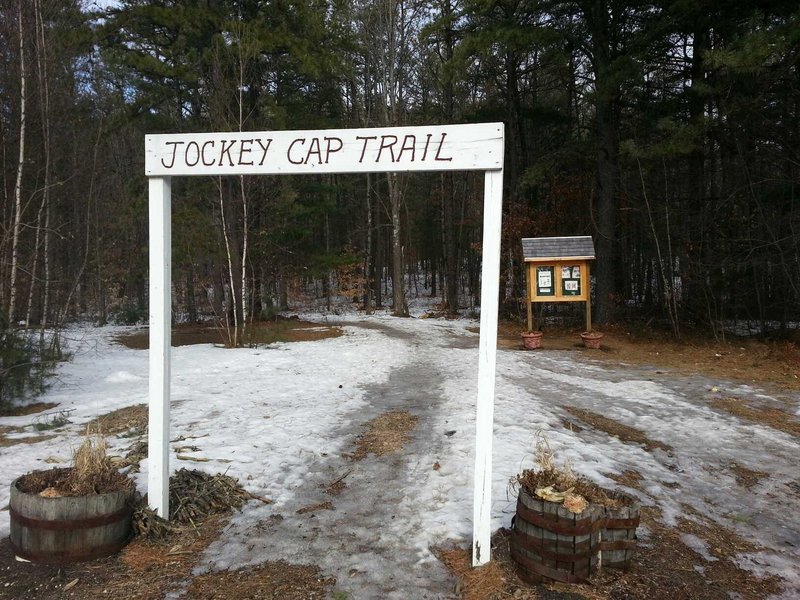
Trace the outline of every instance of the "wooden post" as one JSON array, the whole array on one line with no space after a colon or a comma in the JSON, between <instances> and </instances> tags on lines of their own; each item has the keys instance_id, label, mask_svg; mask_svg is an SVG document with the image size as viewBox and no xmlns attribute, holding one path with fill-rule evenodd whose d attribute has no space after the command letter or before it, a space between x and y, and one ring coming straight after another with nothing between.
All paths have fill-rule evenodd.
<instances>
[{"instance_id":1,"label":"wooden post","mask_svg":"<svg viewBox=\"0 0 800 600\"><path fill-rule=\"evenodd\" d=\"M149 182L149 391L148 444L148 503L162 518L167 518L169 513L169 417L170 383L171 309L171 177L150 177Z\"/></svg>"},{"instance_id":2,"label":"wooden post","mask_svg":"<svg viewBox=\"0 0 800 600\"><path fill-rule=\"evenodd\" d=\"M533 332L533 318L531 290L532 281L531 276L531 270L530 263L525 263L525 269L526 291L525 291L527 315L527 328L528 332Z\"/></svg>"},{"instance_id":3,"label":"wooden post","mask_svg":"<svg viewBox=\"0 0 800 600\"><path fill-rule=\"evenodd\" d=\"M586 331L591 333L592 329L591 298L591 292L590 269L588 260L585 264L586 280L586 309L585 313L586 319Z\"/></svg>"},{"instance_id":4,"label":"wooden post","mask_svg":"<svg viewBox=\"0 0 800 600\"><path fill-rule=\"evenodd\" d=\"M493 423L499 290L501 233L503 170L485 172L481 306L476 425L476 439L474 479L473 532L473 566L479 566L488 562L491 556L491 508Z\"/></svg>"}]
</instances>

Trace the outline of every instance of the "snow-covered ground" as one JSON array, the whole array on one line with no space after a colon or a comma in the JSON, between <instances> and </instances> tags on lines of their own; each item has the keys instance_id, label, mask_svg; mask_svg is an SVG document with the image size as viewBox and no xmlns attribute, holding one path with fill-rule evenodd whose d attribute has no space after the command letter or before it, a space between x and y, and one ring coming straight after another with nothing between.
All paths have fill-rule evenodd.
<instances>
[{"instance_id":1,"label":"snow-covered ground","mask_svg":"<svg viewBox=\"0 0 800 600\"><path fill-rule=\"evenodd\" d=\"M233 350L204 345L173 348L171 438L200 449L191 454L209 462L171 461L172 470L185 467L232 474L252 493L274 499L274 504L248 503L202 558L198 571L246 566L276 559L315 564L338 579L337 590L358 591L357 598L448 598L453 585L431 551L431 547L449 541L469 542L472 530L472 483L478 335L469 331L475 321L353 316L327 317L343 328L344 336L324 340ZM792 436L710 409L707 399L715 393L773 401L764 392L722 381L680 377L654 369L604 365L588 360L588 353L498 351L493 474L493 528L508 527L515 507L508 479L532 465L536 432L544 430L557 456L602 485L618 487L607 475L634 469L643 475L645 492L624 488L646 504L660 507L666 524L675 523L688 504L766 550L737 556L740 567L784 578L787 586L784 598L796 598L800 588L800 497L797 466L800 444ZM68 459L87 422L114 409L147 402L147 351L127 349L112 342L114 335L131 329L107 328L68 331L73 360L59 367L57 379L42 399L70 410L70 424L56 431L33 432L33 416L0 418L0 426L27 426L17 437L42 437L41 441L0 448L0 536L9 535L8 486L16 476ZM352 462L345 458L366 421L393 408L420 416L412 441L399 454ZM564 405L589 410L635 428L675 450L649 450L594 430L571 431L563 426ZM738 486L732 464L771 474L750 490ZM335 508L297 515L299 508L329 499ZM324 487L342 477L347 486L339 497L325 495ZM132 440L112 437L110 451L122 453ZM136 480L140 491L146 491L147 460ZM705 560L702 539L685 540ZM647 544L647 530L639 534Z\"/></svg>"}]
</instances>

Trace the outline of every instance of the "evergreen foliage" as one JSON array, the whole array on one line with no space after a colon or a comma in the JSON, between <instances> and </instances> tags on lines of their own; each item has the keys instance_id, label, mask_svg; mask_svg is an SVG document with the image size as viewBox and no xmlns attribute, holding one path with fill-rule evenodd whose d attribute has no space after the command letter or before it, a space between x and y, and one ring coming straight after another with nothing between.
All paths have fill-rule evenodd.
<instances>
[{"instance_id":1,"label":"evergreen foliage","mask_svg":"<svg viewBox=\"0 0 800 600\"><path fill-rule=\"evenodd\" d=\"M795 2L720 2L607 0L122 0L106 11L87 13L79 0L11 0L0 5L0 164L3 174L0 298L5 318L26 328L56 326L76 316L130 321L147 313L147 191L142 165L145 133L223 130L267 130L504 121L507 135L502 277L503 307L511 314L524 314L520 236L593 235L597 247L595 315L603 322L636 317L661 320L679 335L682 326L699 324L720 332L721 323L735 319L759 323L760 329L795 327L800 318L800 113L800 13ZM438 174L399 177L357 175L174 180L173 185L173 275L177 317L194 320L211 313L233 328L286 307L289 287L305 284L330 297L338 293L337 280L358 281L358 299L367 310L391 301L402 315L404 298L388 295L398 277L415 283L413 293L431 293L451 315L479 302L482 183L478 175ZM7 332L8 363L26 345Z\"/></svg>"}]
</instances>

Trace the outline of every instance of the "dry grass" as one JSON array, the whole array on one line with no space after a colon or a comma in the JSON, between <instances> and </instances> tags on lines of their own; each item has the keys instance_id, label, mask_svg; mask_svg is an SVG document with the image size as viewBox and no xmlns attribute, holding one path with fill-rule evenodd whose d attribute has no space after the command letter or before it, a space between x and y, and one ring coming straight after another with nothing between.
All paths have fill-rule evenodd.
<instances>
[{"instance_id":1,"label":"dry grass","mask_svg":"<svg viewBox=\"0 0 800 600\"><path fill-rule=\"evenodd\" d=\"M245 334L244 345L286 342L315 341L342 335L341 328L327 326L295 319L281 319L277 321L261 322L249 324ZM227 339L225 331L219 327L189 324L173 326L171 341L173 347L188 345L201 344L227 344ZM127 348L141 350L147 349L149 345L149 335L147 331L139 331L134 333L118 336L116 341Z\"/></svg>"},{"instance_id":2,"label":"dry grass","mask_svg":"<svg viewBox=\"0 0 800 600\"><path fill-rule=\"evenodd\" d=\"M637 489L641 489L641 484L643 480L643 476L638 471L632 470L626 470L620 474L606 473L605 475L611 479L622 485Z\"/></svg>"},{"instance_id":3,"label":"dry grass","mask_svg":"<svg viewBox=\"0 0 800 600\"><path fill-rule=\"evenodd\" d=\"M572 415L576 417L595 428L605 432L618 438L624 442L633 442L643 445L646 450L651 451L658 447L668 453L672 451L672 447L662 442L649 439L642 431L620 423L613 420L593 412L575 407L565 406L564 409Z\"/></svg>"},{"instance_id":4,"label":"dry grass","mask_svg":"<svg viewBox=\"0 0 800 600\"><path fill-rule=\"evenodd\" d=\"M742 466L735 462L731 464L730 469L735 475L737 484L749 490L765 478L769 477L769 473L760 471L752 470Z\"/></svg>"},{"instance_id":5,"label":"dry grass","mask_svg":"<svg viewBox=\"0 0 800 600\"><path fill-rule=\"evenodd\" d=\"M359 437L356 443L356 450L349 456L353 460L362 460L370 453L380 456L397 452L411 439L410 434L418 422L418 417L405 411L390 411L373 419L366 424L367 431Z\"/></svg>"},{"instance_id":6,"label":"dry grass","mask_svg":"<svg viewBox=\"0 0 800 600\"><path fill-rule=\"evenodd\" d=\"M764 425L796 437L800 437L800 422L787 411L769 407L753 407L746 404L743 399L729 397L716 399L710 401L713 407L748 421Z\"/></svg>"},{"instance_id":7,"label":"dry grass","mask_svg":"<svg viewBox=\"0 0 800 600\"><path fill-rule=\"evenodd\" d=\"M573 476L565 476L563 471L557 469L544 471L538 470L526 470L516 478L517 482L530 495L536 499L536 490L549 486L560 492L572 491L572 495L582 496L587 502L613 508L630 505L633 501L631 497L621 494L616 494L602 488L591 481L582 477Z\"/></svg>"},{"instance_id":8,"label":"dry grass","mask_svg":"<svg viewBox=\"0 0 800 600\"><path fill-rule=\"evenodd\" d=\"M318 567L309 565L294 565L283 561L268 562L253 569L209 573L194 578L188 590L187 596L195 600L261 599L288 600L323 600L328 597L328 589L336 583L335 578L324 577Z\"/></svg>"},{"instance_id":9,"label":"dry grass","mask_svg":"<svg viewBox=\"0 0 800 600\"><path fill-rule=\"evenodd\" d=\"M352 473L352 470L348 470L348 471L338 478L330 483L321 485L324 490L326 494L333 496L338 496L346 489L347 485L344 480Z\"/></svg>"},{"instance_id":10,"label":"dry grass","mask_svg":"<svg viewBox=\"0 0 800 600\"><path fill-rule=\"evenodd\" d=\"M297 510L295 514L304 514L317 512L321 510L333 510L335 505L330 501L325 501L323 502L317 503L305 506Z\"/></svg>"},{"instance_id":11,"label":"dry grass","mask_svg":"<svg viewBox=\"0 0 800 600\"><path fill-rule=\"evenodd\" d=\"M97 422L97 426L100 431L107 435L117 435L123 434L127 437L146 434L148 423L148 408L146 404L140 404L119 409L98 417Z\"/></svg>"},{"instance_id":12,"label":"dry grass","mask_svg":"<svg viewBox=\"0 0 800 600\"><path fill-rule=\"evenodd\" d=\"M255 496L243 489L235 478L222 474L211 475L200 471L181 469L169 478L169 521L160 517L141 500L135 508L133 516L133 526L137 537L155 543L171 543L175 533L180 531L182 526L188 525L194 527L208 520L231 513L235 509L241 508L244 503L252 499L258 500L269 505L271 500Z\"/></svg>"},{"instance_id":13,"label":"dry grass","mask_svg":"<svg viewBox=\"0 0 800 600\"><path fill-rule=\"evenodd\" d=\"M248 500L255 499L267 504L272 504L271 500L254 496L240 486L237 479L223 474L211 475L197 470L179 469L170 479L169 492L170 519L175 520L180 523L191 524L217 514L223 514L239 508Z\"/></svg>"},{"instance_id":14,"label":"dry grass","mask_svg":"<svg viewBox=\"0 0 800 600\"><path fill-rule=\"evenodd\" d=\"M462 548L453 548L451 549L438 549L437 553L440 559L458 580L457 588L461 593L461 597L465 600L495 600L507 597L506 593L507 583L509 578L506 568L498 562L493 560L480 567L473 568L469 551Z\"/></svg>"},{"instance_id":15,"label":"dry grass","mask_svg":"<svg viewBox=\"0 0 800 600\"><path fill-rule=\"evenodd\" d=\"M536 437L536 445L534 453L534 461L538 468L525 470L511 480L512 489L521 488L534 498L538 497L537 490L550 487L557 492L568 493L564 500L564 506L577 513L582 512L586 506L586 501L593 504L598 504L611 508L630 505L634 500L625 494L614 493L604 489L587 479L576 474L567 460L561 466L556 462L555 454L549 444L548 438L543 431L538 431Z\"/></svg>"},{"instance_id":16,"label":"dry grass","mask_svg":"<svg viewBox=\"0 0 800 600\"><path fill-rule=\"evenodd\" d=\"M177 526L167 545L153 544L143 539L135 539L107 566L103 565L96 573L100 580L84 586L88 565L76 577L82 575L80 584L70 596L88 600L112 596L134 600L160 600L171 591L176 592L191 575L191 570L209 544L219 537L227 519L218 515L194 526ZM75 565L74 570L81 566Z\"/></svg>"},{"instance_id":17,"label":"dry grass","mask_svg":"<svg viewBox=\"0 0 800 600\"><path fill-rule=\"evenodd\" d=\"M83 443L73 452L73 465L63 486L58 491L67 496L79 496L132 489L132 483L130 479L123 475L114 467L107 454L107 444L104 438L97 434L86 433Z\"/></svg>"}]
</instances>

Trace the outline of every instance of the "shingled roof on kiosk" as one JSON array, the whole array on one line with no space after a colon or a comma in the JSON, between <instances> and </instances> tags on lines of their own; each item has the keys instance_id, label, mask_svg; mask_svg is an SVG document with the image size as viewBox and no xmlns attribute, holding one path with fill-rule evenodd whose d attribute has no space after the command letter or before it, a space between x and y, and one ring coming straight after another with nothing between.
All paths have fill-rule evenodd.
<instances>
[{"instance_id":1,"label":"shingled roof on kiosk","mask_svg":"<svg viewBox=\"0 0 800 600\"><path fill-rule=\"evenodd\" d=\"M523 255L526 262L536 262L544 260L549 261L563 259L572 259L591 260L595 259L595 251L592 236L567 236L563 237L522 238Z\"/></svg>"}]
</instances>

